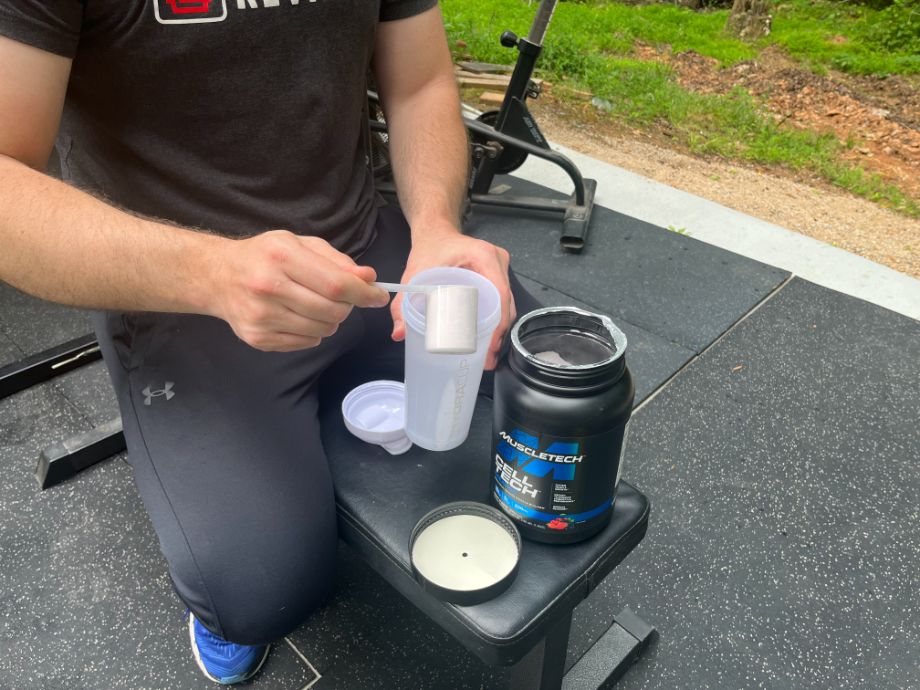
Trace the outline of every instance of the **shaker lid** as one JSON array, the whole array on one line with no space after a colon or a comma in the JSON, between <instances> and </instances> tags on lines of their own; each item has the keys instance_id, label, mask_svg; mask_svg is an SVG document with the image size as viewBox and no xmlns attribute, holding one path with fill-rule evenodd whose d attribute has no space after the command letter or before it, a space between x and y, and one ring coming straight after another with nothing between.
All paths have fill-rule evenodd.
<instances>
[{"instance_id":1,"label":"shaker lid","mask_svg":"<svg viewBox=\"0 0 920 690\"><path fill-rule=\"evenodd\" d=\"M355 436L366 442L380 445L392 455L403 454L411 448L412 443L406 435L405 422L405 387L402 382L381 380L368 382L357 387L348 393L342 402L342 412L346 428Z\"/></svg>"}]
</instances>

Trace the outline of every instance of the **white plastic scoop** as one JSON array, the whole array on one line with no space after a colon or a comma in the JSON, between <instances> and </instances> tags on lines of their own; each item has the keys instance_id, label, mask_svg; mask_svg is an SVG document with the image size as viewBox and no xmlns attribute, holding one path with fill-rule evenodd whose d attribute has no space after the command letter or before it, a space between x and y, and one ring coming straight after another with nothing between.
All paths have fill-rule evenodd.
<instances>
[{"instance_id":1,"label":"white plastic scoop","mask_svg":"<svg viewBox=\"0 0 920 690\"><path fill-rule=\"evenodd\" d=\"M471 354L476 351L477 329L478 289L472 286L456 285L414 285L380 282L373 282L374 286L390 292L403 293L424 293L426 297L425 349L430 353L451 354Z\"/></svg>"},{"instance_id":2,"label":"white plastic scoop","mask_svg":"<svg viewBox=\"0 0 920 690\"><path fill-rule=\"evenodd\" d=\"M372 282L371 285L389 292L398 293L429 293L435 290L439 286L425 285L415 285L395 283L383 282Z\"/></svg>"}]
</instances>

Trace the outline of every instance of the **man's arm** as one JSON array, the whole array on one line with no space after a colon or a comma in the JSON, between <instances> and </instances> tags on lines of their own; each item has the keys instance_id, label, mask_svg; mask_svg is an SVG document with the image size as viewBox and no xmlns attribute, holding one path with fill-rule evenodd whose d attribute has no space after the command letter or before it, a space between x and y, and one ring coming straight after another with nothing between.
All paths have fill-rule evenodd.
<instances>
[{"instance_id":1,"label":"man's arm","mask_svg":"<svg viewBox=\"0 0 920 690\"><path fill-rule=\"evenodd\" d=\"M469 170L469 150L452 63L439 10L433 8L415 17L382 23L379 28L374 63L374 69L388 125L390 148L401 206L413 232L457 231Z\"/></svg>"},{"instance_id":2,"label":"man's arm","mask_svg":"<svg viewBox=\"0 0 920 690\"><path fill-rule=\"evenodd\" d=\"M43 174L58 129L70 70L70 60L0 37L0 279L39 297L77 306L97 308L202 313L226 319L243 340L262 349L287 350L311 347L334 331L353 306L383 306L386 295L366 284L375 277L372 268L356 266L352 260L317 238L301 238L280 230L245 240L231 240L133 216Z\"/></svg>"},{"instance_id":3,"label":"man's arm","mask_svg":"<svg viewBox=\"0 0 920 690\"><path fill-rule=\"evenodd\" d=\"M460 266L479 272L495 284L502 296L503 316L490 348L486 368L495 367L501 340L515 314L508 279L509 255L504 249L461 234L459 230L461 208L466 192L469 168L469 147L461 115L460 102L440 11L436 7L413 17L382 23L379 28L373 66L388 126L391 156L401 205L412 231L412 250L403 280L426 268L442 265ZM393 300L394 339L403 339L405 331L398 301Z\"/></svg>"}]
</instances>

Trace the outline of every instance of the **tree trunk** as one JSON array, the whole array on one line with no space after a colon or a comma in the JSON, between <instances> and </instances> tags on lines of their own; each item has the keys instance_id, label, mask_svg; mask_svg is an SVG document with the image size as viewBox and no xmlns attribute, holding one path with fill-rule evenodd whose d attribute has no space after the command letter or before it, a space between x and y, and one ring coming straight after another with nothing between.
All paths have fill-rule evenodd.
<instances>
[{"instance_id":1,"label":"tree trunk","mask_svg":"<svg viewBox=\"0 0 920 690\"><path fill-rule=\"evenodd\" d=\"M743 40L753 40L770 34L772 18L769 12L769 0L734 0L731 12L726 25L726 29Z\"/></svg>"}]
</instances>

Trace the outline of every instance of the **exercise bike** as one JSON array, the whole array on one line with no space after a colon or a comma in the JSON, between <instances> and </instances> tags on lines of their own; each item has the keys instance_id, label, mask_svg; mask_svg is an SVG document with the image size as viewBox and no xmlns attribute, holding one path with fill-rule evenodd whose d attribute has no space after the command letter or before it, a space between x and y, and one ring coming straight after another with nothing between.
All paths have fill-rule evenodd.
<instances>
[{"instance_id":1,"label":"exercise bike","mask_svg":"<svg viewBox=\"0 0 920 690\"><path fill-rule=\"evenodd\" d=\"M527 98L538 98L541 85L532 79L535 64L542 50L547 31L558 0L542 0L527 37L522 39L509 30L501 33L500 42L505 48L517 48L518 56L500 108L472 118L464 114L464 122L470 137L472 166L468 189L468 214L475 204L562 214L563 227L559 241L565 249L575 252L583 250L591 218L597 181L583 178L577 167L569 158L551 149L526 104ZM573 194L565 200L503 193L492 188L495 176L512 172L520 167L530 154L562 167L573 183ZM371 143L371 164L374 169L378 190L395 193L389 162L385 119L376 92L368 90Z\"/></svg>"}]
</instances>

